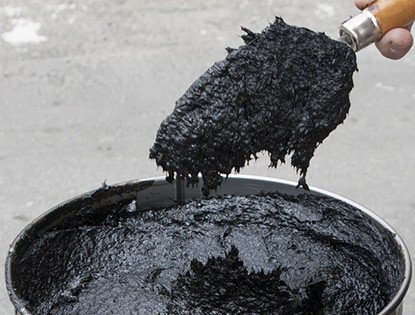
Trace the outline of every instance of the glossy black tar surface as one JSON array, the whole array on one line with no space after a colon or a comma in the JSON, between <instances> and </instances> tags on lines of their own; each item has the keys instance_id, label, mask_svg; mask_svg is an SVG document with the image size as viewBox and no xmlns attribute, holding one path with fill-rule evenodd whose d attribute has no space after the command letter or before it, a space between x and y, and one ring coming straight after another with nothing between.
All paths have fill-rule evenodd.
<instances>
[{"instance_id":1,"label":"glossy black tar surface","mask_svg":"<svg viewBox=\"0 0 415 315\"><path fill-rule=\"evenodd\" d=\"M354 207L333 199L305 194L296 197L277 194L255 196L227 196L193 201L185 205L139 212L135 207L135 200L127 200L95 209L86 205L74 219L63 220L58 226L40 235L29 233L25 241L28 248L13 257L13 288L25 302L26 309L35 314L65 315L74 314L188 314L196 315L231 314L297 314L301 315L378 314L397 292L403 280L404 266L401 250L388 231L382 230L367 217Z\"/></svg>"}]
</instances>

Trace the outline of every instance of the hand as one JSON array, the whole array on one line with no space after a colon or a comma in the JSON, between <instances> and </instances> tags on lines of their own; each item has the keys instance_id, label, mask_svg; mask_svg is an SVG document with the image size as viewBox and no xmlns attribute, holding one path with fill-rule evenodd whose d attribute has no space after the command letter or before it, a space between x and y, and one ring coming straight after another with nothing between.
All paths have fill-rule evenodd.
<instances>
[{"instance_id":1,"label":"hand","mask_svg":"<svg viewBox=\"0 0 415 315\"><path fill-rule=\"evenodd\" d=\"M413 39L411 31L412 24L406 27L393 29L386 33L376 44L377 47L382 54L386 57L392 59L399 59L406 55L411 48L413 44ZM358 8L362 10L370 4L374 2L374 0L354 0L355 4Z\"/></svg>"}]
</instances>

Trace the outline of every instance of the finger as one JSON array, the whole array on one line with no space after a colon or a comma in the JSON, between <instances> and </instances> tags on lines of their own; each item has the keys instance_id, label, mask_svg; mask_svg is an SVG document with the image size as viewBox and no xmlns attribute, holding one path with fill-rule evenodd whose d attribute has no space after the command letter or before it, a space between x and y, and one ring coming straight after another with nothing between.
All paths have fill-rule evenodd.
<instances>
[{"instance_id":1,"label":"finger","mask_svg":"<svg viewBox=\"0 0 415 315\"><path fill-rule=\"evenodd\" d=\"M380 41L377 42L376 45L381 53L386 57L392 59L399 59L406 55L407 52L409 51L413 44L413 37L408 29L402 28L397 28L390 31L383 36Z\"/></svg>"},{"instance_id":2,"label":"finger","mask_svg":"<svg viewBox=\"0 0 415 315\"><path fill-rule=\"evenodd\" d=\"M357 7L361 10L362 10L367 7L367 6L375 1L376 0L354 0L356 7Z\"/></svg>"}]
</instances>

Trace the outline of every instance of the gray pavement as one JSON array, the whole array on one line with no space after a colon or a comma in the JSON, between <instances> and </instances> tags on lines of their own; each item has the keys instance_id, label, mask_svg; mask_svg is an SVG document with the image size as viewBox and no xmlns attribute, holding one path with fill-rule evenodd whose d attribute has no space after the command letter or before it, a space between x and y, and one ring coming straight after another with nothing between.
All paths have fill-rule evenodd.
<instances>
[{"instance_id":1,"label":"gray pavement","mask_svg":"<svg viewBox=\"0 0 415 315\"><path fill-rule=\"evenodd\" d=\"M225 56L225 46L238 47L241 43L239 26L245 26L258 32L278 15L290 23L307 27L337 37L338 23L357 13L351 1L255 0L210 1L158 0L154 1L134 0L46 0L42 1L0 0L0 260L3 264L10 244L20 231L32 220L48 209L78 194L97 188L105 180L110 184L141 178L164 175L147 156L160 122L173 108L175 102L198 76L217 60ZM403 237L411 252L415 254L415 198L413 182L415 175L415 90L413 82L415 71L415 50L400 62L383 59L373 46L358 54L359 71L355 76L355 87L352 93L352 108L348 118L318 149L310 167L308 177L309 184L335 192L368 207L389 222ZM275 177L297 181L295 171L286 165L277 170L268 168L268 157L264 156L241 173ZM13 308L9 302L2 272L0 276L0 314L12 314ZM415 291L411 288L405 300L406 315L415 307Z\"/></svg>"}]
</instances>

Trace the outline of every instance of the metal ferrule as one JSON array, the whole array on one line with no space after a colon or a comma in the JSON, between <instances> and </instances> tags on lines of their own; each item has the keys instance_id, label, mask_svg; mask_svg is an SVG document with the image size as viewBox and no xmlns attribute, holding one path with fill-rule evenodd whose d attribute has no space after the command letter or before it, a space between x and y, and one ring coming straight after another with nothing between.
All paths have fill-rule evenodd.
<instances>
[{"instance_id":1,"label":"metal ferrule","mask_svg":"<svg viewBox=\"0 0 415 315\"><path fill-rule=\"evenodd\" d=\"M344 41L356 52L379 40L382 36L381 29L378 22L376 18L373 14L366 10L364 10L358 15L344 22L340 27L340 39Z\"/></svg>"}]
</instances>

